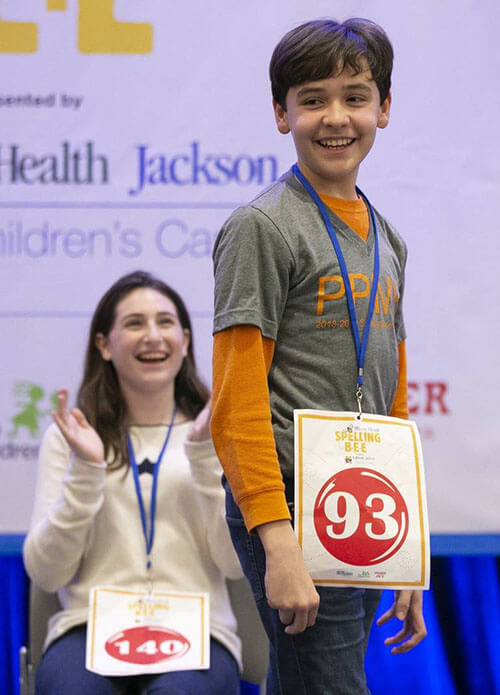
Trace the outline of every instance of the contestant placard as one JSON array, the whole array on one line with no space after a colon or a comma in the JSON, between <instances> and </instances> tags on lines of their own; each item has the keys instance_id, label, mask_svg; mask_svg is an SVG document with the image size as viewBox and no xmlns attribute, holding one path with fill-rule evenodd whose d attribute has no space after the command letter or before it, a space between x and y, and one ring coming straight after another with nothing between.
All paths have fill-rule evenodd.
<instances>
[{"instance_id":1,"label":"contestant placard","mask_svg":"<svg viewBox=\"0 0 500 695\"><path fill-rule=\"evenodd\" d=\"M86 668L101 675L118 676L161 673L169 671L193 669L206 669L210 667L209 594L205 593L132 591L110 586L99 586L90 591L86 657Z\"/></svg>"},{"instance_id":2,"label":"contestant placard","mask_svg":"<svg viewBox=\"0 0 500 695\"><path fill-rule=\"evenodd\" d=\"M363 415L359 420L355 413L309 410L295 410L295 530L306 564L315 584L383 588L429 588L429 534L422 450L417 427L413 421L377 415Z\"/></svg>"}]
</instances>

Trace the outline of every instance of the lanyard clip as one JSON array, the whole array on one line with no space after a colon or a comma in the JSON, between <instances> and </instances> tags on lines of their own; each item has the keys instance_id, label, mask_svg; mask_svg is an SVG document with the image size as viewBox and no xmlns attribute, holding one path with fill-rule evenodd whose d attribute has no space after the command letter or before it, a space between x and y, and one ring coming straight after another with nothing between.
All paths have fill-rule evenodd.
<instances>
[{"instance_id":1,"label":"lanyard clip","mask_svg":"<svg viewBox=\"0 0 500 695\"><path fill-rule=\"evenodd\" d=\"M146 567L147 571L147 589L148 595L151 595L153 590L152 569L151 557L149 554L147 557L147 563Z\"/></svg>"},{"instance_id":2,"label":"lanyard clip","mask_svg":"<svg viewBox=\"0 0 500 695\"><path fill-rule=\"evenodd\" d=\"M357 389L355 393L358 407L358 411L357 418L359 421L361 419L362 411L362 401L363 395L362 391L363 379L363 367L359 367L358 372L358 379L357 383L358 383Z\"/></svg>"},{"instance_id":3,"label":"lanyard clip","mask_svg":"<svg viewBox=\"0 0 500 695\"><path fill-rule=\"evenodd\" d=\"M358 410L357 419L360 420L362 415L362 401L363 395L361 385L358 385L356 392L356 397L358 408Z\"/></svg>"}]
</instances>

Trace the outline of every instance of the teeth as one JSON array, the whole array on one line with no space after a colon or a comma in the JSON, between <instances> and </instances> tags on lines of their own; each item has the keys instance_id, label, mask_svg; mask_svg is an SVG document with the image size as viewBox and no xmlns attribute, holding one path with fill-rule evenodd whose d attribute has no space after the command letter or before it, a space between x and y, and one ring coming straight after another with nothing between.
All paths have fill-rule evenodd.
<instances>
[{"instance_id":1,"label":"teeth","mask_svg":"<svg viewBox=\"0 0 500 695\"><path fill-rule=\"evenodd\" d=\"M320 145L324 147L331 148L344 147L349 145L355 140L352 138L338 138L334 139L324 139L319 141Z\"/></svg>"},{"instance_id":2,"label":"teeth","mask_svg":"<svg viewBox=\"0 0 500 695\"><path fill-rule=\"evenodd\" d=\"M166 355L163 353L149 353L147 354L139 355L138 358L142 361L152 361L161 360L166 358Z\"/></svg>"}]
</instances>

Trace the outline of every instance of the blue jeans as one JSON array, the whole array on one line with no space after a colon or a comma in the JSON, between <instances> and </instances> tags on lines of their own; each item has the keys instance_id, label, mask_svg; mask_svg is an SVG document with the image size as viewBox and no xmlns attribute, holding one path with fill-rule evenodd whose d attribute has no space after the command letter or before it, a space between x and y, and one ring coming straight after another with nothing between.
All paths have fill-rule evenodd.
<instances>
[{"instance_id":1,"label":"blue jeans","mask_svg":"<svg viewBox=\"0 0 500 695\"><path fill-rule=\"evenodd\" d=\"M364 668L365 654L370 630L381 595L381 591L347 588L317 587L320 598L318 617L314 626L297 635L289 635L285 633L277 611L270 608L266 600L264 580L265 572L265 552L257 534L247 534L240 511L226 482L226 517L233 543L245 574L251 586L259 613L270 642L270 660L267 681L267 695L369 695Z\"/></svg>"},{"instance_id":2,"label":"blue jeans","mask_svg":"<svg viewBox=\"0 0 500 695\"><path fill-rule=\"evenodd\" d=\"M149 695L238 695L240 691L240 680L237 663L228 650L215 640L211 638L210 647L211 668L207 670L177 671L148 676L105 677L88 671L85 666L86 626L82 625L70 630L50 646L43 657L36 675L35 695L138 695L143 692Z\"/></svg>"}]
</instances>

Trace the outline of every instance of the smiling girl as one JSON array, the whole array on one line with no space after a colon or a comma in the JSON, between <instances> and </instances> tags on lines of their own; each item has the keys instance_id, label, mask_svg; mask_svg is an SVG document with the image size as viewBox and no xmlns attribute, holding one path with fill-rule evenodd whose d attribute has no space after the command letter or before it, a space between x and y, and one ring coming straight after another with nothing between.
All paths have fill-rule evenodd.
<instances>
[{"instance_id":1,"label":"smiling girl","mask_svg":"<svg viewBox=\"0 0 500 695\"><path fill-rule=\"evenodd\" d=\"M41 448L34 512L24 548L24 560L30 579L47 592L57 592L63 609L50 620L43 659L37 673L36 694L71 695L145 692L157 695L172 693L228 695L239 692L240 645L224 579L242 576L226 527L219 465L208 430L210 412L208 392L196 373L190 319L181 297L167 285L145 272L134 272L119 279L102 297L91 322L83 379L78 394L78 408L69 409L67 389L60 389L53 423L46 432ZM208 592L210 596L210 670L182 670L155 675L103 676L85 669L86 628L90 589L104 585L140 592L152 585L157 592ZM154 535L150 518L153 509Z\"/></svg>"}]
</instances>

